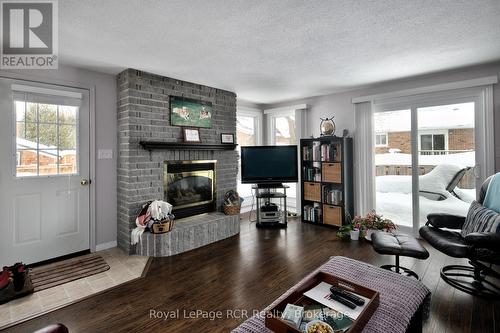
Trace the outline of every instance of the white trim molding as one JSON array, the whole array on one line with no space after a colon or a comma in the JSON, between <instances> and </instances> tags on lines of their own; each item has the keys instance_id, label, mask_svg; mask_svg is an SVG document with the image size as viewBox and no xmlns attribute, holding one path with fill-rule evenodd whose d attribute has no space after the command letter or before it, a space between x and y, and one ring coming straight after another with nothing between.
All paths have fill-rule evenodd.
<instances>
[{"instance_id":1,"label":"white trim molding","mask_svg":"<svg viewBox=\"0 0 500 333\"><path fill-rule=\"evenodd\" d=\"M117 242L116 240L114 241L108 242L96 245L96 251L101 251L116 247L117 247Z\"/></svg>"},{"instance_id":2,"label":"white trim molding","mask_svg":"<svg viewBox=\"0 0 500 333\"><path fill-rule=\"evenodd\" d=\"M264 114L272 114L289 113L290 111L305 110L309 107L308 106L307 104L299 104L295 105L292 105L284 107L275 108L269 109L264 110Z\"/></svg>"},{"instance_id":3,"label":"white trim molding","mask_svg":"<svg viewBox=\"0 0 500 333\"><path fill-rule=\"evenodd\" d=\"M433 85L397 91L388 93L371 95L352 98L352 102L353 104L365 102L374 102L381 99L385 99L408 96L443 91L476 87L485 86L499 83L498 82L498 76L490 76L486 77L441 84Z\"/></svg>"}]
</instances>

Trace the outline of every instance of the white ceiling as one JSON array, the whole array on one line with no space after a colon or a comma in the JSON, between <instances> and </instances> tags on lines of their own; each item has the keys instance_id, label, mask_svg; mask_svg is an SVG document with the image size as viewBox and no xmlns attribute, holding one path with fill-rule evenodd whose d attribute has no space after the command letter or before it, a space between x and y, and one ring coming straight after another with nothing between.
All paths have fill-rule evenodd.
<instances>
[{"instance_id":1,"label":"white ceiling","mask_svg":"<svg viewBox=\"0 0 500 333\"><path fill-rule=\"evenodd\" d=\"M176 0L59 0L59 51L61 63L115 74L128 67L144 70L163 75L234 91L243 99L259 103L269 103L343 90L361 85L498 60L500 56L500 0L380 0L376 1L358 0Z\"/></svg>"}]
</instances>

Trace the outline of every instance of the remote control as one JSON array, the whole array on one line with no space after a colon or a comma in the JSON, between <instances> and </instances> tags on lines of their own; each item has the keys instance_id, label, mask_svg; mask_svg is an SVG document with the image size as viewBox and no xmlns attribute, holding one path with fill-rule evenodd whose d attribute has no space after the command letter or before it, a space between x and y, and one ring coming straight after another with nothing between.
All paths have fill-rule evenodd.
<instances>
[{"instance_id":1,"label":"remote control","mask_svg":"<svg viewBox=\"0 0 500 333\"><path fill-rule=\"evenodd\" d=\"M350 301L355 304L359 306L360 306L364 305L365 301L361 298L357 296L352 293L345 290L341 288L336 286L332 286L330 289L331 293L339 296Z\"/></svg>"},{"instance_id":2,"label":"remote control","mask_svg":"<svg viewBox=\"0 0 500 333\"><path fill-rule=\"evenodd\" d=\"M336 294L331 293L330 298L339 302L352 309L355 309L356 307L356 305L350 301Z\"/></svg>"}]
</instances>

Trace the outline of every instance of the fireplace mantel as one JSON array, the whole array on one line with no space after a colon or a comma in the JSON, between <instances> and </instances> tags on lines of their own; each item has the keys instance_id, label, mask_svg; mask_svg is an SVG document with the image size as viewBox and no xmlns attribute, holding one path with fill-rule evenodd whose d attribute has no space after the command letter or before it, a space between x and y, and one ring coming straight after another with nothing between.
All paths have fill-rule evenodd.
<instances>
[{"instance_id":1,"label":"fireplace mantel","mask_svg":"<svg viewBox=\"0 0 500 333\"><path fill-rule=\"evenodd\" d=\"M197 144L178 142L172 142L150 141L139 141L140 145L145 149L150 151L153 150L166 150L164 149L173 150L234 150L238 144L207 144L197 143Z\"/></svg>"}]
</instances>

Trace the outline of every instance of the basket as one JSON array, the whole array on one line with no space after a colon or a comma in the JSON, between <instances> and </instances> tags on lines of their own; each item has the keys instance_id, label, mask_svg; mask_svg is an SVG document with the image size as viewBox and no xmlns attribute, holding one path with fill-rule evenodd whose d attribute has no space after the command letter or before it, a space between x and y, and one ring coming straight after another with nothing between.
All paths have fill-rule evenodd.
<instances>
[{"instance_id":1,"label":"basket","mask_svg":"<svg viewBox=\"0 0 500 333\"><path fill-rule=\"evenodd\" d=\"M153 223L151 226L150 231L154 234L159 234L166 233L172 230L174 222L174 220L172 219L166 219L161 221Z\"/></svg>"},{"instance_id":2,"label":"basket","mask_svg":"<svg viewBox=\"0 0 500 333\"><path fill-rule=\"evenodd\" d=\"M225 215L237 215L240 213L241 205L237 204L239 205L224 205L223 210Z\"/></svg>"}]
</instances>

